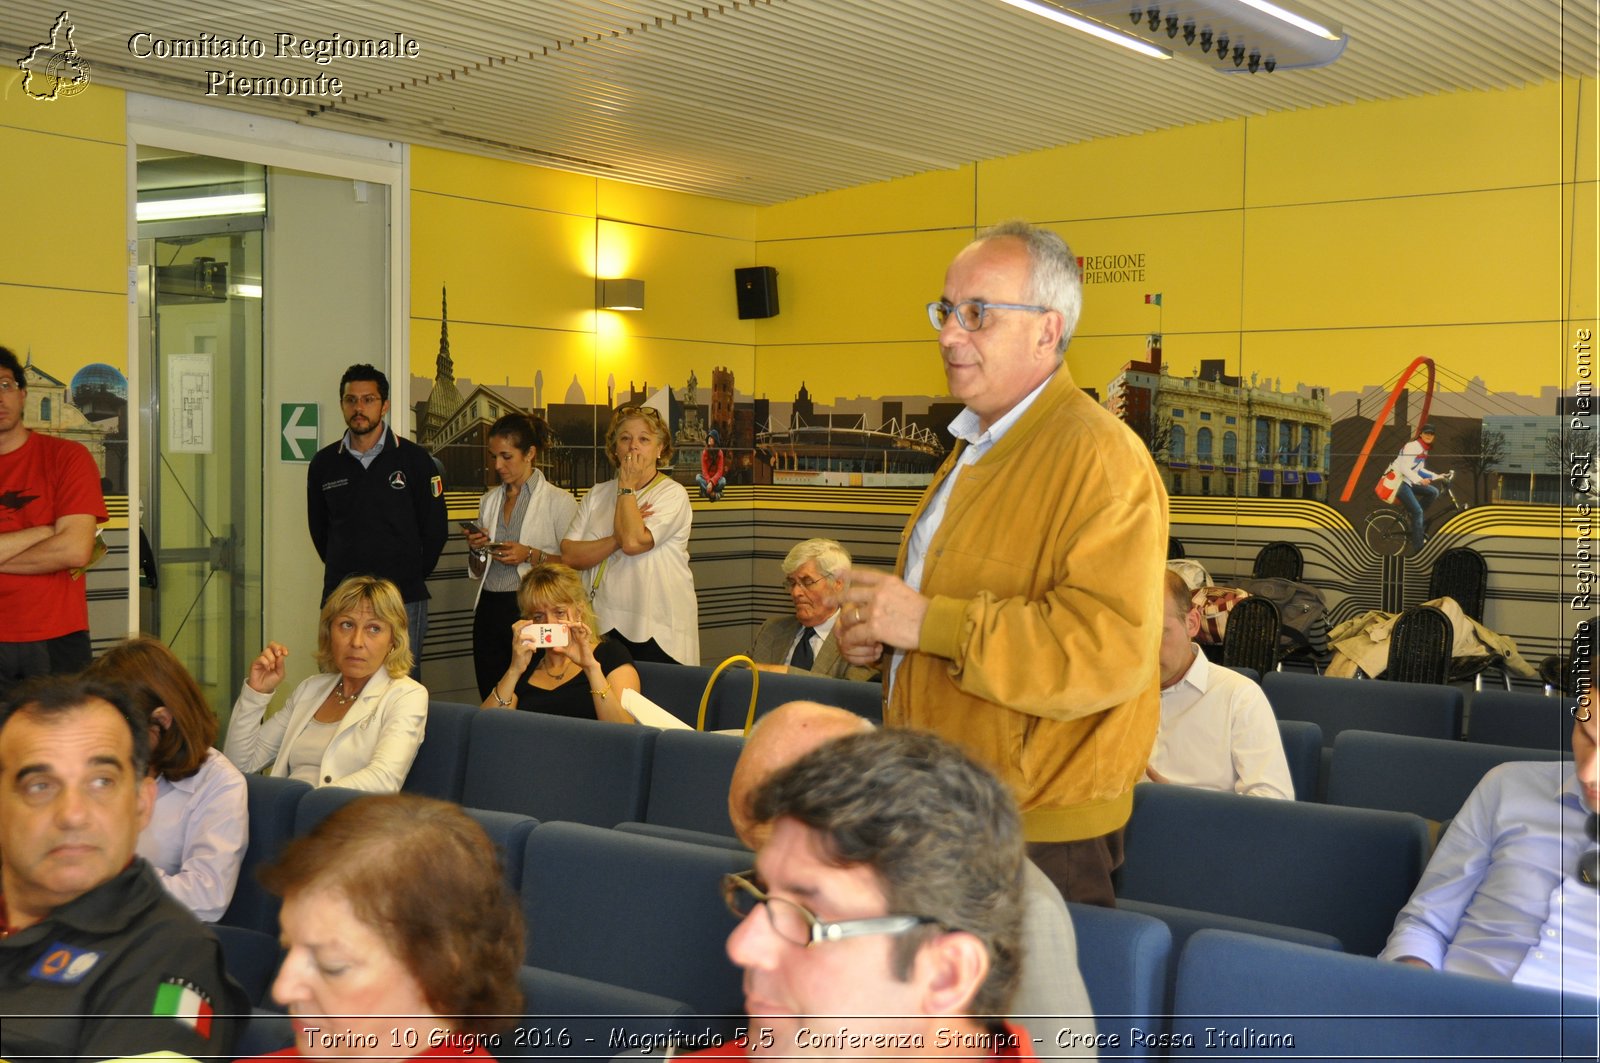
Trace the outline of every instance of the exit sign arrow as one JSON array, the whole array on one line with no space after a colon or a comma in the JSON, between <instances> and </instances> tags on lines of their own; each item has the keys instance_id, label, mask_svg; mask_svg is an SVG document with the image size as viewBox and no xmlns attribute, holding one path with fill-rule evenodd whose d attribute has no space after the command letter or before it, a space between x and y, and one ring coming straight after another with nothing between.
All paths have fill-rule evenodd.
<instances>
[{"instance_id":1,"label":"exit sign arrow","mask_svg":"<svg viewBox=\"0 0 1600 1063\"><path fill-rule=\"evenodd\" d=\"M316 405L287 404L283 404L282 461L308 462L317 448L318 432L318 418Z\"/></svg>"}]
</instances>

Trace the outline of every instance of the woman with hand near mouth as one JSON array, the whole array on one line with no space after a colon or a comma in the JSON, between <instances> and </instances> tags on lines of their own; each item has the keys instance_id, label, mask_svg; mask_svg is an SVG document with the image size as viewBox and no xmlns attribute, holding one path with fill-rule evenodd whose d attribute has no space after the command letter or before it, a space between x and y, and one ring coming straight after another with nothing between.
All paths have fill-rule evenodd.
<instances>
[{"instance_id":1,"label":"woman with hand near mouth","mask_svg":"<svg viewBox=\"0 0 1600 1063\"><path fill-rule=\"evenodd\" d=\"M299 683L281 710L263 723L263 712L285 675L286 647L272 641L254 661L234 708L223 752L242 772L253 772L271 761L271 775L302 779L314 786L332 785L381 793L399 791L423 738L428 704L427 689L408 676L412 663L404 604L396 587L388 581L368 576L351 576L339 584L322 608L316 660L322 672Z\"/></svg>"}]
</instances>

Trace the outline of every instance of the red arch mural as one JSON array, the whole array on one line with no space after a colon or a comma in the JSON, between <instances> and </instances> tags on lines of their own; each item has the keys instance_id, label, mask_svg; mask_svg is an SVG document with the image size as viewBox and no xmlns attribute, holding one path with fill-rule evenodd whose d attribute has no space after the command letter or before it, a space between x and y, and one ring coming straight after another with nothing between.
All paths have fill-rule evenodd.
<instances>
[{"instance_id":1,"label":"red arch mural","mask_svg":"<svg viewBox=\"0 0 1600 1063\"><path fill-rule=\"evenodd\" d=\"M1381 412L1375 420L1367 439L1354 465L1340 498L1340 502L1349 502L1370 453L1391 413L1400 393L1418 369L1425 366L1427 370L1427 385L1418 425L1427 423L1435 383L1434 362L1429 356L1418 356L1400 376Z\"/></svg>"}]
</instances>

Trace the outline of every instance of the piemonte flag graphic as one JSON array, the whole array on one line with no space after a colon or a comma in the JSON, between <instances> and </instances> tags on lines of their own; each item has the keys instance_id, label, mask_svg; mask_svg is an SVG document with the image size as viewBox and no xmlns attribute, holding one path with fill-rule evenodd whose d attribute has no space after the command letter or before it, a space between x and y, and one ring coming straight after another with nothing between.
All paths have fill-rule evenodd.
<instances>
[{"instance_id":1,"label":"piemonte flag graphic","mask_svg":"<svg viewBox=\"0 0 1600 1063\"><path fill-rule=\"evenodd\" d=\"M1163 297L1162 293L1159 292L1155 293L1148 293L1144 295L1144 303L1157 306L1161 306Z\"/></svg>"}]
</instances>

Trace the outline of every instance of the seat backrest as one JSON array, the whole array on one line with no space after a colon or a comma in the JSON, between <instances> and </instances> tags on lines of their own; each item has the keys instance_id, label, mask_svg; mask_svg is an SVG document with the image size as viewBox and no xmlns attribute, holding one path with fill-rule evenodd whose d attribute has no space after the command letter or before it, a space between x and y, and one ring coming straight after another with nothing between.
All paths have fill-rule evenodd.
<instances>
[{"instance_id":1,"label":"seat backrest","mask_svg":"<svg viewBox=\"0 0 1600 1063\"><path fill-rule=\"evenodd\" d=\"M1447 615L1437 607L1424 605L1405 610L1396 620L1390 632L1388 664L1381 678L1388 681L1439 684L1448 682L1454 636L1452 624Z\"/></svg>"},{"instance_id":2,"label":"seat backrest","mask_svg":"<svg viewBox=\"0 0 1600 1063\"><path fill-rule=\"evenodd\" d=\"M308 784L295 780L247 773L247 811L249 818L249 839L232 901L219 922L276 935L279 901L259 883L257 876L261 868L276 860L282 848L294 835L296 811L301 800L313 790Z\"/></svg>"},{"instance_id":3,"label":"seat backrest","mask_svg":"<svg viewBox=\"0 0 1600 1063\"><path fill-rule=\"evenodd\" d=\"M521 814L481 809L465 808L465 813L481 826L498 851L508 888L514 893L519 892L528 838L539 824L536 819Z\"/></svg>"},{"instance_id":4,"label":"seat backrest","mask_svg":"<svg viewBox=\"0 0 1600 1063\"><path fill-rule=\"evenodd\" d=\"M1428 849L1428 832L1422 818L1409 814L1260 798L1180 786L1143 785L1135 788L1134 809L1127 828L1118 895L1137 900L1229 915L1325 933L1337 938L1347 950L1374 955L1382 948L1396 916L1419 879Z\"/></svg>"},{"instance_id":5,"label":"seat backrest","mask_svg":"<svg viewBox=\"0 0 1600 1063\"><path fill-rule=\"evenodd\" d=\"M1168 541L1167 556L1167 560L1184 559L1186 556L1186 550L1184 544L1179 538L1169 535Z\"/></svg>"},{"instance_id":6,"label":"seat backrest","mask_svg":"<svg viewBox=\"0 0 1600 1063\"><path fill-rule=\"evenodd\" d=\"M1354 729L1446 739L1459 735L1464 700L1462 692L1454 687L1428 684L1380 683L1284 671L1265 675L1261 684L1277 718L1314 722L1321 728L1324 744L1330 747L1343 730Z\"/></svg>"},{"instance_id":7,"label":"seat backrest","mask_svg":"<svg viewBox=\"0 0 1600 1063\"><path fill-rule=\"evenodd\" d=\"M562 820L609 827L618 822L643 819L656 730L648 727L574 719L520 711L480 712L472 722L462 803L469 807L519 813L545 821Z\"/></svg>"},{"instance_id":8,"label":"seat backrest","mask_svg":"<svg viewBox=\"0 0 1600 1063\"><path fill-rule=\"evenodd\" d=\"M734 829L728 813L728 792L734 768L744 744L742 737L689 731L663 731L657 737L652 762L645 821L654 824L684 828L732 837Z\"/></svg>"},{"instance_id":9,"label":"seat backrest","mask_svg":"<svg viewBox=\"0 0 1600 1063\"><path fill-rule=\"evenodd\" d=\"M749 853L743 843L735 837L686 828L631 821L614 825L614 830L652 837L703 845ZM753 853L748 861L753 867Z\"/></svg>"},{"instance_id":10,"label":"seat backrest","mask_svg":"<svg viewBox=\"0 0 1600 1063\"><path fill-rule=\"evenodd\" d=\"M1323 742L1321 729L1315 723L1295 720L1278 720L1278 728L1294 789L1295 799L1303 801L1316 801L1319 793Z\"/></svg>"},{"instance_id":11,"label":"seat backrest","mask_svg":"<svg viewBox=\"0 0 1600 1063\"><path fill-rule=\"evenodd\" d=\"M1484 622L1488 577L1487 563L1481 554L1468 547L1456 547L1442 552L1435 561L1430 575L1427 599L1432 600L1444 597L1454 598L1466 616L1480 623Z\"/></svg>"},{"instance_id":12,"label":"seat backrest","mask_svg":"<svg viewBox=\"0 0 1600 1063\"><path fill-rule=\"evenodd\" d=\"M269 991L282 958L282 950L276 936L262 931L218 924L210 928L219 941L226 971L243 988L252 1007L264 1004L268 1001Z\"/></svg>"},{"instance_id":13,"label":"seat backrest","mask_svg":"<svg viewBox=\"0 0 1600 1063\"><path fill-rule=\"evenodd\" d=\"M470 725L473 717L483 710L478 707L430 700L424 738L402 787L403 791L459 802L462 790Z\"/></svg>"},{"instance_id":14,"label":"seat backrest","mask_svg":"<svg viewBox=\"0 0 1600 1063\"><path fill-rule=\"evenodd\" d=\"M537 967L523 966L518 975L524 999L524 1015L517 1028L500 1035L498 1046L490 1046L498 1058L509 1059L525 1056L569 1056L591 1058L606 1055L636 1054L632 1050L648 1046L659 1048L674 1044L691 1048L696 1046L688 1039L695 1021L691 1009L684 1002Z\"/></svg>"},{"instance_id":15,"label":"seat backrest","mask_svg":"<svg viewBox=\"0 0 1600 1063\"><path fill-rule=\"evenodd\" d=\"M1196 1046L1217 1045L1217 1032L1240 1039L1258 1057L1292 1058L1298 1063L1367 1058L1380 1051L1385 1060L1596 1058L1597 1000L1478 977L1437 971L1225 931L1207 930L1195 934L1179 956L1172 1033Z\"/></svg>"},{"instance_id":16,"label":"seat backrest","mask_svg":"<svg viewBox=\"0 0 1600 1063\"><path fill-rule=\"evenodd\" d=\"M881 723L883 687L880 683L836 679L826 676L763 672L760 677L756 701L756 719L789 701L806 700L844 708L876 723ZM743 728L748 718L752 677L747 668L730 668L720 676L708 708L706 730L729 730Z\"/></svg>"},{"instance_id":17,"label":"seat backrest","mask_svg":"<svg viewBox=\"0 0 1600 1063\"><path fill-rule=\"evenodd\" d=\"M743 1009L741 974L724 953L725 942L736 923L720 896L721 877L750 867L747 853L567 823L545 823L534 830L526 850L521 896L528 929L527 962L537 966L686 1002L702 1015L738 1015Z\"/></svg>"},{"instance_id":18,"label":"seat backrest","mask_svg":"<svg viewBox=\"0 0 1600 1063\"><path fill-rule=\"evenodd\" d=\"M1562 759L1558 751L1374 733L1354 730L1342 733L1335 742L1327 794L1329 804L1410 812L1437 822L1453 818L1486 772L1506 761Z\"/></svg>"},{"instance_id":19,"label":"seat backrest","mask_svg":"<svg viewBox=\"0 0 1600 1063\"><path fill-rule=\"evenodd\" d=\"M1563 752L1570 755L1573 720L1570 714L1575 701L1569 697L1548 697L1532 693L1484 690L1473 695L1466 738L1470 741Z\"/></svg>"},{"instance_id":20,"label":"seat backrest","mask_svg":"<svg viewBox=\"0 0 1600 1063\"><path fill-rule=\"evenodd\" d=\"M302 799L296 810L294 835L298 837L306 835L325 818L348 803L370 795L367 791L331 786L325 786L314 789Z\"/></svg>"},{"instance_id":21,"label":"seat backrest","mask_svg":"<svg viewBox=\"0 0 1600 1063\"><path fill-rule=\"evenodd\" d=\"M705 667L638 661L635 666L640 676L641 694L692 727L696 725L699 702L713 669Z\"/></svg>"},{"instance_id":22,"label":"seat backrest","mask_svg":"<svg viewBox=\"0 0 1600 1063\"><path fill-rule=\"evenodd\" d=\"M1272 672L1276 664L1281 626L1281 616L1275 603L1265 597L1251 596L1238 601L1229 612L1223 643L1223 665L1231 667L1236 666L1248 668L1262 675Z\"/></svg>"},{"instance_id":23,"label":"seat backrest","mask_svg":"<svg viewBox=\"0 0 1600 1063\"><path fill-rule=\"evenodd\" d=\"M1281 578L1297 582L1301 581L1303 572L1303 558L1299 547L1292 543L1284 541L1278 541L1267 544L1260 549L1254 561L1252 572L1253 578Z\"/></svg>"},{"instance_id":24,"label":"seat backrest","mask_svg":"<svg viewBox=\"0 0 1600 1063\"><path fill-rule=\"evenodd\" d=\"M1109 1032L1105 1024L1157 1033L1165 1030L1169 1009L1166 992L1173 955L1171 932L1163 922L1148 915L1071 902L1067 903L1076 938L1081 971L1098 1023L1097 1032ZM1127 1052L1113 1053L1127 1058L1146 1058L1155 1054L1142 1045L1126 1044Z\"/></svg>"}]
</instances>

